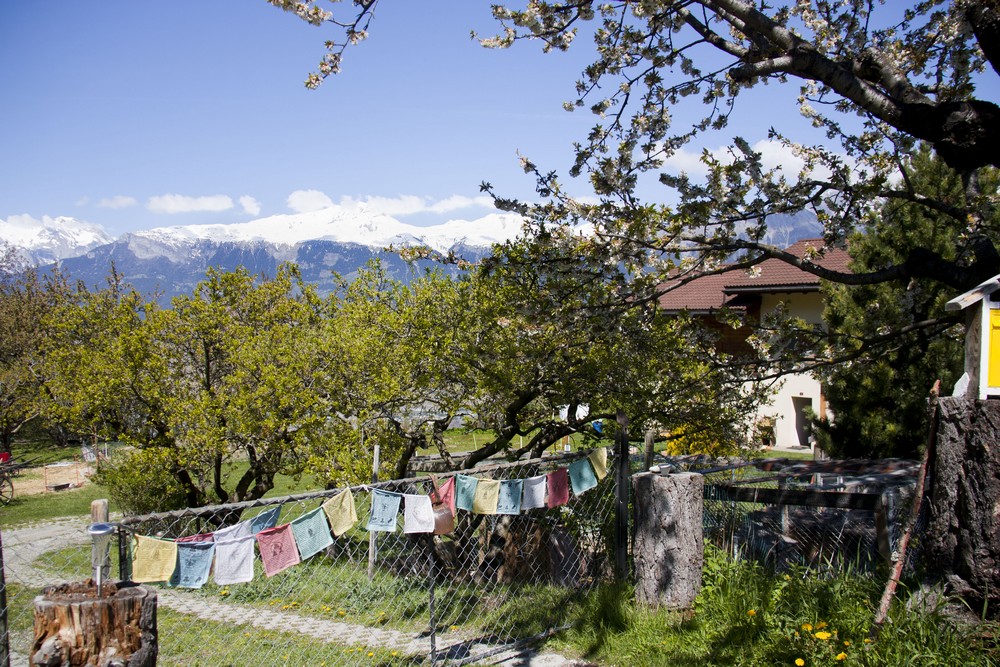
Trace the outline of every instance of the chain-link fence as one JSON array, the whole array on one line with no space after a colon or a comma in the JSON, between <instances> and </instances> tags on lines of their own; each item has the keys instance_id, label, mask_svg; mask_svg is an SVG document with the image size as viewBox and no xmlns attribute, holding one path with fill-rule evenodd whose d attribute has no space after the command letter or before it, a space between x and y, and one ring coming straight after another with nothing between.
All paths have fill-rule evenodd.
<instances>
[{"instance_id":1,"label":"chain-link fence","mask_svg":"<svg viewBox=\"0 0 1000 667\"><path fill-rule=\"evenodd\" d=\"M812 569L871 571L898 558L897 548L910 507L918 464L912 461L895 460L873 461L811 461L777 460L723 463L701 459L664 459L661 464L698 471L705 476L704 529L706 539L739 559L755 560L777 569L802 566ZM916 554L910 551L908 563L916 562Z\"/></svg>"},{"instance_id":2,"label":"chain-link fence","mask_svg":"<svg viewBox=\"0 0 1000 667\"><path fill-rule=\"evenodd\" d=\"M451 535L404 533L404 512L400 512L392 531L368 531L367 522L377 493L428 495L433 489L428 478L400 480L351 488L358 522L312 556L269 576L260 555L254 557L250 581L218 584L214 575L198 588L153 584L158 593L159 665L388 665L421 662L460 664L484 661L566 625L571 602L611 573L614 502L613 474L581 494L569 492L566 504L505 514L480 514L458 510ZM44 585L87 578L91 572L91 549L86 518L3 532L9 638L13 665L24 665L32 643L32 599ZM345 490L341 489L129 518L119 523L119 545L111 544L112 578L129 579L138 563L133 561L136 538L190 538L265 516L279 526L302 519ZM481 467L467 473L489 480L527 480L587 459L579 455Z\"/></svg>"}]
</instances>

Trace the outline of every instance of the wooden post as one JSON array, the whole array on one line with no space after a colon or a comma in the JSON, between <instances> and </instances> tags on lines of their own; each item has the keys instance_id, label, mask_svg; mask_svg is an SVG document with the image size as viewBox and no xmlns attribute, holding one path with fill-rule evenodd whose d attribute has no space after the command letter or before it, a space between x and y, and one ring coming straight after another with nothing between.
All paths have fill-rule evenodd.
<instances>
[{"instance_id":1,"label":"wooden post","mask_svg":"<svg viewBox=\"0 0 1000 667\"><path fill-rule=\"evenodd\" d=\"M644 441L644 470L648 470L653 464L653 459L654 453L656 432L652 429L648 429L645 434Z\"/></svg>"},{"instance_id":2,"label":"wooden post","mask_svg":"<svg viewBox=\"0 0 1000 667\"><path fill-rule=\"evenodd\" d=\"M46 588L34 601L34 638L30 661L31 667L68 667L72 665L99 665L109 667L155 667L158 650L156 619L157 596L154 590L146 586L105 584L99 598L90 582L77 582Z\"/></svg>"},{"instance_id":3,"label":"wooden post","mask_svg":"<svg viewBox=\"0 0 1000 667\"><path fill-rule=\"evenodd\" d=\"M694 473L664 475L644 472L633 477L635 516L634 555L636 601L647 606L671 609L687 609L692 607L701 587L704 556L703 547L703 511L704 477Z\"/></svg>"},{"instance_id":4,"label":"wooden post","mask_svg":"<svg viewBox=\"0 0 1000 667\"><path fill-rule=\"evenodd\" d=\"M628 539L630 480L631 473L630 466L628 436L628 428L629 420L623 411L619 410L617 414L617 421L620 427L618 440L616 444L615 520L615 572L617 581L626 581L629 572L628 563Z\"/></svg>"}]
</instances>

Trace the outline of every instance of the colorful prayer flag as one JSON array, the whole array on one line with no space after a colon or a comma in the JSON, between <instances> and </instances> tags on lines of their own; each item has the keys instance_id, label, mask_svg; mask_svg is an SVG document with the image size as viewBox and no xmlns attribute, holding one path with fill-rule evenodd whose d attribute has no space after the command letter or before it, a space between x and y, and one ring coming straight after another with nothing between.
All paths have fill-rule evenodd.
<instances>
[{"instance_id":1,"label":"colorful prayer flag","mask_svg":"<svg viewBox=\"0 0 1000 667\"><path fill-rule=\"evenodd\" d=\"M521 505L521 511L546 507L546 492L547 488L546 479L546 475L540 475L523 480L523 489Z\"/></svg>"},{"instance_id":2,"label":"colorful prayer flag","mask_svg":"<svg viewBox=\"0 0 1000 667\"><path fill-rule=\"evenodd\" d=\"M220 542L247 537L252 537L251 525L249 521L242 521L232 526L225 527L215 531L215 541Z\"/></svg>"},{"instance_id":3,"label":"colorful prayer flag","mask_svg":"<svg viewBox=\"0 0 1000 667\"><path fill-rule=\"evenodd\" d=\"M177 563L177 544L172 540L167 540L150 537L135 535L133 543L132 581L139 583L165 582L170 581Z\"/></svg>"},{"instance_id":4,"label":"colorful prayer flag","mask_svg":"<svg viewBox=\"0 0 1000 667\"><path fill-rule=\"evenodd\" d=\"M434 514L430 497L426 495L412 494L404 494L404 533L433 533L435 523Z\"/></svg>"},{"instance_id":5,"label":"colorful prayer flag","mask_svg":"<svg viewBox=\"0 0 1000 667\"><path fill-rule=\"evenodd\" d=\"M548 473L546 477L547 495L547 507L552 508L568 503L569 498L569 478L567 468L560 468Z\"/></svg>"},{"instance_id":6,"label":"colorful prayer flag","mask_svg":"<svg viewBox=\"0 0 1000 667\"><path fill-rule=\"evenodd\" d=\"M500 489L500 480L494 480L480 479L477 485L473 503L473 512L476 514L492 515L497 513L497 507Z\"/></svg>"},{"instance_id":7,"label":"colorful prayer flag","mask_svg":"<svg viewBox=\"0 0 1000 667\"><path fill-rule=\"evenodd\" d=\"M208 580L215 552L215 543L210 541L182 541L178 540L177 547L177 568L170 583L174 586L188 588L201 588Z\"/></svg>"},{"instance_id":8,"label":"colorful prayer flag","mask_svg":"<svg viewBox=\"0 0 1000 667\"><path fill-rule=\"evenodd\" d=\"M342 492L324 502L322 507L329 521L333 534L339 537L353 527L358 521L353 495L348 487Z\"/></svg>"},{"instance_id":9,"label":"colorful prayer flag","mask_svg":"<svg viewBox=\"0 0 1000 667\"><path fill-rule=\"evenodd\" d=\"M395 532L397 524L397 519L401 498L401 494L376 489L371 492L371 509L367 529L371 531Z\"/></svg>"},{"instance_id":10,"label":"colorful prayer flag","mask_svg":"<svg viewBox=\"0 0 1000 667\"><path fill-rule=\"evenodd\" d=\"M569 475L572 488L574 494L579 495L595 487L598 482L591 464L588 458L584 458L572 462L569 467Z\"/></svg>"},{"instance_id":11,"label":"colorful prayer flag","mask_svg":"<svg viewBox=\"0 0 1000 667\"><path fill-rule=\"evenodd\" d=\"M520 514L521 508L523 484L523 480L518 479L514 480L503 480L500 484L499 494L496 511L497 514L512 515L516 515Z\"/></svg>"},{"instance_id":12,"label":"colorful prayer flag","mask_svg":"<svg viewBox=\"0 0 1000 667\"><path fill-rule=\"evenodd\" d=\"M290 523L264 530L255 535L266 576L270 577L301 562Z\"/></svg>"},{"instance_id":13,"label":"colorful prayer flag","mask_svg":"<svg viewBox=\"0 0 1000 667\"><path fill-rule=\"evenodd\" d=\"M608 475L607 464L607 449L604 447L599 447L591 452L588 456L588 458L593 467L594 472L598 480L602 480Z\"/></svg>"},{"instance_id":14,"label":"colorful prayer flag","mask_svg":"<svg viewBox=\"0 0 1000 667\"><path fill-rule=\"evenodd\" d=\"M216 542L214 578L216 584L222 586L239 583L245 583L251 581L254 575L254 549L255 539L253 535L247 535L223 541L218 541L218 533L216 533Z\"/></svg>"},{"instance_id":15,"label":"colorful prayer flag","mask_svg":"<svg viewBox=\"0 0 1000 667\"><path fill-rule=\"evenodd\" d=\"M455 496L456 500L455 504L458 509L462 509L468 511L472 511L477 487L479 482L478 478L466 475L457 475L455 478Z\"/></svg>"},{"instance_id":16,"label":"colorful prayer flag","mask_svg":"<svg viewBox=\"0 0 1000 667\"><path fill-rule=\"evenodd\" d=\"M281 505L268 509L262 512L250 520L250 532L255 535L262 531L275 527L281 511Z\"/></svg>"},{"instance_id":17,"label":"colorful prayer flag","mask_svg":"<svg viewBox=\"0 0 1000 667\"><path fill-rule=\"evenodd\" d=\"M456 515L456 496L455 477L451 477L438 487L437 492L438 499L449 507L452 515Z\"/></svg>"},{"instance_id":18,"label":"colorful prayer flag","mask_svg":"<svg viewBox=\"0 0 1000 667\"><path fill-rule=\"evenodd\" d=\"M292 531L300 559L305 560L334 543L327 520L321 508L317 508L291 521Z\"/></svg>"},{"instance_id":19,"label":"colorful prayer flag","mask_svg":"<svg viewBox=\"0 0 1000 667\"><path fill-rule=\"evenodd\" d=\"M179 538L178 537L175 541L179 543L190 542L213 542L215 539L215 533L203 533Z\"/></svg>"}]
</instances>

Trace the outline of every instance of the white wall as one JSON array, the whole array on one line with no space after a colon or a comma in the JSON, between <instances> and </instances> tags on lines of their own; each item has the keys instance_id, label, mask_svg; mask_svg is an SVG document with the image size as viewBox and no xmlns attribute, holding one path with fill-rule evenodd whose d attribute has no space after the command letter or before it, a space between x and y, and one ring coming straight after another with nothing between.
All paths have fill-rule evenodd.
<instances>
[{"instance_id":1,"label":"white wall","mask_svg":"<svg viewBox=\"0 0 1000 667\"><path fill-rule=\"evenodd\" d=\"M797 409L807 404L816 414L820 414L822 389L820 383L809 374L793 374L785 377L768 405L762 406L758 413L759 417L771 417L775 419L775 446L781 448L795 447L809 444L800 437L797 426ZM761 306L761 316L774 310L779 303L785 303L789 315L801 318L811 323L821 323L823 303L819 292L807 293L780 293L763 295ZM832 416L826 410L828 418Z\"/></svg>"}]
</instances>

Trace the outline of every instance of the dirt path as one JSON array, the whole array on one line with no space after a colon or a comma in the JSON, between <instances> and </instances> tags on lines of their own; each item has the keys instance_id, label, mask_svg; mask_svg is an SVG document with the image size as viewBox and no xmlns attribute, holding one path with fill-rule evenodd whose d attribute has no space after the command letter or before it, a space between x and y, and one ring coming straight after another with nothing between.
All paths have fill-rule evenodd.
<instances>
[{"instance_id":1,"label":"dirt path","mask_svg":"<svg viewBox=\"0 0 1000 667\"><path fill-rule=\"evenodd\" d=\"M39 467L21 469L12 479L14 490L15 498L73 488L79 488L90 483L90 476L93 472L93 468L85 463L68 461Z\"/></svg>"}]
</instances>

